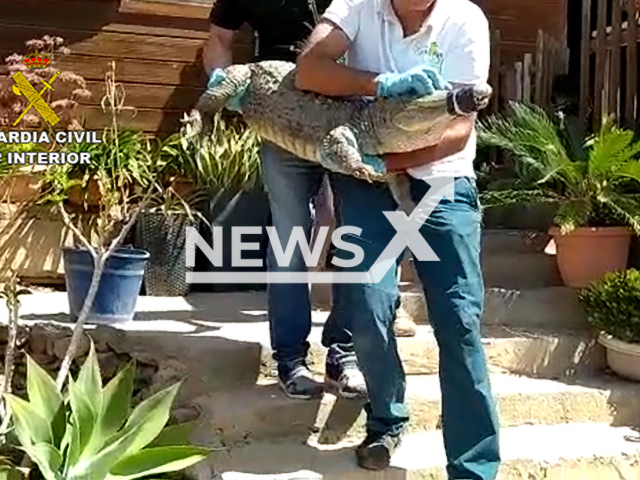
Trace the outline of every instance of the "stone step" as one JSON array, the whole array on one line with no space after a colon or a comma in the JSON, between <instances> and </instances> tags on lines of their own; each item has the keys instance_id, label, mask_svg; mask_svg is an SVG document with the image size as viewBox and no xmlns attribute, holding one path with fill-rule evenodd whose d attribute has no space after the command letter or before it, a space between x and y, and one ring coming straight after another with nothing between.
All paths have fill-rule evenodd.
<instances>
[{"instance_id":1,"label":"stone step","mask_svg":"<svg viewBox=\"0 0 640 480\"><path fill-rule=\"evenodd\" d=\"M482 264L485 287L494 288L498 287L507 288L536 288L552 286L563 286L555 256L536 253L502 253L500 254L487 254L482 256Z\"/></svg>"},{"instance_id":2,"label":"stone step","mask_svg":"<svg viewBox=\"0 0 640 480\"><path fill-rule=\"evenodd\" d=\"M485 307L483 319L483 324L489 326L502 326L516 328L574 329L581 330L589 328L584 311L578 301L578 291L568 287L557 286L550 287L518 289L512 288L485 288ZM428 314L427 307L422 289L417 286L409 284L401 284L401 313L411 318L417 323L423 324L428 323Z\"/></svg>"},{"instance_id":3,"label":"stone step","mask_svg":"<svg viewBox=\"0 0 640 480\"><path fill-rule=\"evenodd\" d=\"M545 249L551 239L549 235L543 232L515 230L483 230L481 251L485 286L492 287L525 288L558 285L562 284L557 267L555 256L544 253ZM402 262L401 275L401 280L405 282L416 283L418 278L413 265L413 261L410 255L406 255Z\"/></svg>"},{"instance_id":4,"label":"stone step","mask_svg":"<svg viewBox=\"0 0 640 480\"><path fill-rule=\"evenodd\" d=\"M336 444L350 438L363 438L365 431L364 427L365 417L361 402L338 399L328 392L321 400L299 401L288 399L274 382L261 382L255 386L244 389L221 391L194 399L197 410L201 412L201 429L212 432L216 439L226 444L242 441L258 441L283 437L298 437L303 439L315 434L321 444ZM576 379L571 383L501 374L492 374L492 387L498 404L500 423L503 428L528 424L532 425L592 422L620 425L640 425L640 384L604 376ZM438 429L440 416L440 392L438 375L407 377L406 401L411 415L408 433L416 433Z\"/></svg>"},{"instance_id":5,"label":"stone step","mask_svg":"<svg viewBox=\"0 0 640 480\"><path fill-rule=\"evenodd\" d=\"M352 444L347 444L340 448L327 448L312 442L255 442L244 447L224 450L212 455L210 463L223 480L446 480L445 467L446 462L441 432L436 431L405 436L400 447L392 457L390 468L380 472L370 472L357 467ZM557 480L604 480L640 478L640 445L637 441L638 433L626 427L616 427L595 423L580 424L520 426L502 430L500 440L502 463L497 480L530 480L534 479Z\"/></svg>"},{"instance_id":6,"label":"stone step","mask_svg":"<svg viewBox=\"0 0 640 480\"><path fill-rule=\"evenodd\" d=\"M177 379L186 380L180 395L189 399L217 390L254 385L260 377L270 377L274 368L265 303L264 293L193 294L185 298L139 297L135 321L115 327L88 326L97 346L105 353L112 351L119 355L129 354L141 364L156 368L152 381L161 384ZM584 330L570 331L516 328L486 325L483 329L485 351L491 366L502 372L547 378L576 376L601 370L605 364L603 348L596 343L594 333ZM43 330L38 334L40 340L34 342L36 353L44 357L48 355L63 355L73 326L68 323L68 305L65 293L38 293L22 297L21 317L25 325L47 323L59 330L55 335ZM407 373L413 375L435 374L438 370L438 348L431 326L419 324L416 336L398 339L399 350ZM323 374L326 349L321 345L322 329L329 312L316 310L313 314L313 325L308 339L310 343L309 363L314 373ZM5 320L6 312L0 308L0 321Z\"/></svg>"},{"instance_id":7,"label":"stone step","mask_svg":"<svg viewBox=\"0 0 640 480\"><path fill-rule=\"evenodd\" d=\"M312 441L304 443L297 441L271 441L251 443L243 447L223 449L211 455L210 470L218 473L216 479L231 480L446 480L445 467L446 461L441 432L434 431L405 436L401 445L392 458L390 467L384 471L372 472L358 468L355 461L354 443L346 444L339 448L322 446ZM627 427L613 427L605 424L585 423L578 424L522 426L502 429L500 438L502 463L497 480L604 480L640 478L640 445L637 432ZM202 477L207 479L203 462L201 466Z\"/></svg>"},{"instance_id":8,"label":"stone step","mask_svg":"<svg viewBox=\"0 0 640 480\"><path fill-rule=\"evenodd\" d=\"M606 366L604 350L596 341L594 334L587 332L510 329L502 327L483 327L483 343L488 363L497 371L540 378L552 378L571 377L600 371ZM418 325L416 336L397 339L399 352L407 375L426 375L438 373L439 349L431 326ZM320 342L321 328L313 327L311 335L311 346L309 354L309 363L313 373L324 375L324 365L325 351ZM274 368L271 360L265 357L264 362ZM267 357L271 353L265 344Z\"/></svg>"},{"instance_id":9,"label":"stone step","mask_svg":"<svg viewBox=\"0 0 640 480\"><path fill-rule=\"evenodd\" d=\"M482 254L526 253L543 253L552 237L545 232L530 230L488 229L484 229L482 237Z\"/></svg>"},{"instance_id":10,"label":"stone step","mask_svg":"<svg viewBox=\"0 0 640 480\"><path fill-rule=\"evenodd\" d=\"M520 252L512 252L490 253L483 252L482 259L483 280L486 287L523 288L536 288L550 286L559 286L563 285L559 272L555 256L542 253ZM401 282L419 285L419 278L415 270L411 259L405 259L401 266Z\"/></svg>"}]
</instances>

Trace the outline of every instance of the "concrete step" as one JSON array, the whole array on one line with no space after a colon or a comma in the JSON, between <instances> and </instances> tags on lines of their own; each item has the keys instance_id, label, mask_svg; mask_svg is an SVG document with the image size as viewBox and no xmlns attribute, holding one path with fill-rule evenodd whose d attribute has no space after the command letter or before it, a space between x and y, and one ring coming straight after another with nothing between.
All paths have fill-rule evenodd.
<instances>
[{"instance_id":1,"label":"concrete step","mask_svg":"<svg viewBox=\"0 0 640 480\"><path fill-rule=\"evenodd\" d=\"M210 463L218 474L217 479L230 480L446 480L444 469L446 462L440 431L407 435L393 457L390 468L380 472L370 472L357 467L352 443L339 448L320 446L313 442L303 443L295 441L272 441L251 443L242 448L230 448L213 454ZM640 443L633 441L639 437L634 430L594 423L581 424L521 426L502 430L500 436L502 464L497 480L593 480L640 479Z\"/></svg>"},{"instance_id":2,"label":"concrete step","mask_svg":"<svg viewBox=\"0 0 640 480\"><path fill-rule=\"evenodd\" d=\"M550 287L518 289L512 288L485 288L485 308L482 323L488 326L502 326L516 328L572 329L581 330L589 328L584 311L578 301L578 291L567 287L558 286ZM403 283L401 287L401 307L403 314L413 318L416 323L424 324L428 323L428 311L423 292L419 286Z\"/></svg>"},{"instance_id":3,"label":"concrete step","mask_svg":"<svg viewBox=\"0 0 640 480\"><path fill-rule=\"evenodd\" d=\"M135 321L115 327L88 326L99 348L133 356L142 364L159 366L154 381L159 384L177 379L186 379L181 394L186 398L193 398L216 390L255 385L259 377L269 377L274 369L264 294L247 292L222 294L192 294L185 298L139 297ZM491 366L503 372L548 378L577 376L601 370L605 364L603 348L596 343L594 333L584 330L564 330L527 329L486 325L483 329L485 351ZM41 324L46 321L60 330L56 335L49 334L42 336L46 352L63 352L72 328L68 321L68 305L65 293L39 293L22 297L21 317L25 324ZM438 348L431 326L419 324L416 336L397 340L407 374L433 374L438 372ZM310 343L309 363L314 372L323 374L326 349L321 345L322 329L329 312L316 310L313 314L313 325L308 339ZM0 322L6 317L6 312L0 308Z\"/></svg>"},{"instance_id":4,"label":"concrete step","mask_svg":"<svg viewBox=\"0 0 640 480\"><path fill-rule=\"evenodd\" d=\"M551 236L544 232L529 230L489 229L484 229L482 237L482 254L526 253L543 253L551 238Z\"/></svg>"},{"instance_id":5,"label":"concrete step","mask_svg":"<svg viewBox=\"0 0 640 480\"><path fill-rule=\"evenodd\" d=\"M295 401L287 398L273 382L262 382L250 388L222 391L200 397L193 401L201 413L202 428L214 433L214 437L226 444L242 441L258 441L283 437L298 437L303 439L315 434L321 444L336 444L350 438L362 438L365 433L365 417L361 402L338 399L328 392L321 400ZM493 374L491 380L499 411L500 423L503 428L528 424L532 425L595 422L616 425L640 425L640 383L629 382L613 377L582 378L571 383L501 374ZM406 400L411 416L408 433L415 433L439 429L441 389L437 375L408 376Z\"/></svg>"},{"instance_id":6,"label":"concrete step","mask_svg":"<svg viewBox=\"0 0 640 480\"><path fill-rule=\"evenodd\" d=\"M562 285L554 255L545 254L545 249L551 238L548 234L542 232L514 230L484 230L482 238L482 263L485 285L489 287L524 288ZM413 265L413 260L408 254L403 260L401 271L401 281L415 283L419 281Z\"/></svg>"},{"instance_id":7,"label":"concrete step","mask_svg":"<svg viewBox=\"0 0 640 480\"><path fill-rule=\"evenodd\" d=\"M482 264L485 287L520 288L518 289L533 288L563 285L557 265L555 256L537 253L502 253L498 254L486 254L482 256Z\"/></svg>"},{"instance_id":8,"label":"concrete step","mask_svg":"<svg viewBox=\"0 0 640 480\"><path fill-rule=\"evenodd\" d=\"M548 255L544 253L518 252L508 252L490 253L483 252L481 260L485 287L524 288L537 288L551 286L559 286L563 285L554 255ZM401 266L401 282L419 285L419 278L416 272L411 259L405 259Z\"/></svg>"}]
</instances>

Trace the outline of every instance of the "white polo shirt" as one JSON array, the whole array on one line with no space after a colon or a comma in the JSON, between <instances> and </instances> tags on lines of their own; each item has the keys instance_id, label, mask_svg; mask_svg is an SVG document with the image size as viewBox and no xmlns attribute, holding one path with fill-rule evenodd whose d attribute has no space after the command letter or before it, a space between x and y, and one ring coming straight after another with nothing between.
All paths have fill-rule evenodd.
<instances>
[{"instance_id":1,"label":"white polo shirt","mask_svg":"<svg viewBox=\"0 0 640 480\"><path fill-rule=\"evenodd\" d=\"M430 16L418 32L405 38L401 25L392 7L391 0L334 0L322 16L338 25L352 41L346 56L347 65L357 69L378 73L407 71L426 62L438 68L442 76L452 84L471 84L487 81L490 67L490 36L488 22L480 8L468 0L437 0ZM466 147L455 155L408 170L409 174L418 179L425 179L436 176L475 176L473 164L476 153L476 133L474 129Z\"/></svg>"}]
</instances>

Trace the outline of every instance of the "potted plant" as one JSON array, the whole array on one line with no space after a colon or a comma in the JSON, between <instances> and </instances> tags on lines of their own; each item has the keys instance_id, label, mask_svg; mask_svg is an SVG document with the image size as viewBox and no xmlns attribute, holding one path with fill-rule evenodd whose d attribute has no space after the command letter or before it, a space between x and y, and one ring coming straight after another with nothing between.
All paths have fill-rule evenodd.
<instances>
[{"instance_id":1,"label":"potted plant","mask_svg":"<svg viewBox=\"0 0 640 480\"><path fill-rule=\"evenodd\" d=\"M136 181L144 178L143 172L148 165L149 145L142 133L120 128L117 118L119 95L114 78L107 78L107 98L111 102L109 112L112 116L111 125L103 129L102 143L96 144L73 143L62 147L68 151L90 151L91 157L91 166L61 165L46 170L41 191L40 204L52 206L75 235L76 245L63 248L64 271L71 318L79 321L86 300L90 303L89 320L98 323L130 322L133 318L144 274L144 267L150 252L122 245L139 212L149 199L149 194L143 196L135 189ZM73 192L91 192L92 185L100 194L86 201L86 195L81 195L79 200L73 201ZM107 75L113 77L113 68Z\"/></svg>"},{"instance_id":2,"label":"potted plant","mask_svg":"<svg viewBox=\"0 0 640 480\"><path fill-rule=\"evenodd\" d=\"M146 265L144 284L145 294L153 296L186 296L191 289L186 277L188 271L186 255L186 231L188 227L197 228L202 217L201 209L207 194L197 189L185 172L185 153L181 147L180 135L176 133L157 143L151 155L140 186L146 189L150 187L153 191L148 203L140 213L136 224L135 239L136 246L150 252L150 258Z\"/></svg>"},{"instance_id":3,"label":"potted plant","mask_svg":"<svg viewBox=\"0 0 640 480\"><path fill-rule=\"evenodd\" d=\"M222 266L215 266L198 250L196 254L196 266L199 271L220 272L240 271L247 272L257 272L266 270L266 253L268 241L265 228L270 223L270 211L267 195L261 184L260 137L253 131L238 117L226 117L219 113L212 120L212 132L203 140L198 140L187 131L181 132L181 147L185 161L185 173L199 190L207 193L207 200L202 213L206 220L201 225L201 236L213 243L211 226L222 226ZM243 240L259 243L259 249L243 252L243 259L261 260L261 267L240 267L231 265L232 227L247 227L259 227L262 233L243 236ZM214 291L264 288L263 284L226 285L216 284L207 288Z\"/></svg>"},{"instance_id":4,"label":"potted plant","mask_svg":"<svg viewBox=\"0 0 640 480\"><path fill-rule=\"evenodd\" d=\"M626 269L632 233L640 233L640 208L638 190L640 179L640 142L634 141L634 132L616 127L611 119L605 119L597 133L586 137L575 135L564 117L552 118L540 107L512 102L509 115L495 115L480 123L478 131L479 144L486 146L499 147L514 156L516 177L507 188L485 193L482 197L484 206L523 202L553 202L556 207L554 224L549 231L555 243L558 267L565 285L572 287L585 287L608 272Z\"/></svg>"},{"instance_id":5,"label":"potted plant","mask_svg":"<svg viewBox=\"0 0 640 480\"><path fill-rule=\"evenodd\" d=\"M627 378L640 381L640 271L633 269L617 272L610 272L581 291L579 299L587 314L588 320L599 332L598 342L606 348L608 365L616 373Z\"/></svg>"}]
</instances>

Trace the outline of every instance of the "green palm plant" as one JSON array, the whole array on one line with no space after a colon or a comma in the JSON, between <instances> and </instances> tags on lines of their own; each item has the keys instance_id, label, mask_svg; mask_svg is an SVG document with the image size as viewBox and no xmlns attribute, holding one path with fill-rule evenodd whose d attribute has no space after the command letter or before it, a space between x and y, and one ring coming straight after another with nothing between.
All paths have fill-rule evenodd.
<instances>
[{"instance_id":1,"label":"green palm plant","mask_svg":"<svg viewBox=\"0 0 640 480\"><path fill-rule=\"evenodd\" d=\"M491 206L523 202L555 202L558 206L555 217L555 222L563 235L583 226L594 227L616 225L630 226L636 233L640 233L640 205L637 187L640 183L640 142L634 140L634 132L617 127L611 118L605 119L596 133L585 138L577 136L564 118L553 118L538 106L512 102L510 112L506 115L494 115L479 123L478 132L479 145L499 148L514 156L516 177L506 189L485 192L482 197L483 205Z\"/></svg>"},{"instance_id":2,"label":"green palm plant","mask_svg":"<svg viewBox=\"0 0 640 480\"><path fill-rule=\"evenodd\" d=\"M206 458L210 450L186 444L183 433L185 425L165 426L169 418L170 409L180 384L173 385L149 397L134 408L130 408L135 372L133 363L129 363L104 388L93 344L76 380L70 379L65 394L61 393L48 373L29 357L27 357L27 401L10 394L5 394L13 420L16 436L21 447L37 466L40 474L47 480L130 480L180 471Z\"/></svg>"}]
</instances>

